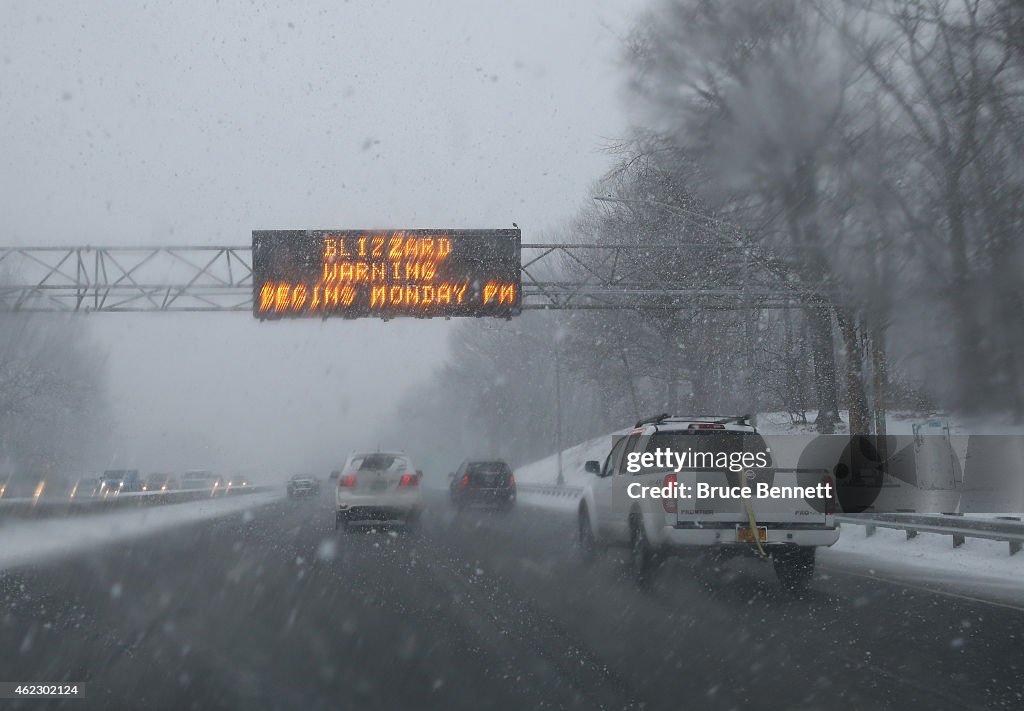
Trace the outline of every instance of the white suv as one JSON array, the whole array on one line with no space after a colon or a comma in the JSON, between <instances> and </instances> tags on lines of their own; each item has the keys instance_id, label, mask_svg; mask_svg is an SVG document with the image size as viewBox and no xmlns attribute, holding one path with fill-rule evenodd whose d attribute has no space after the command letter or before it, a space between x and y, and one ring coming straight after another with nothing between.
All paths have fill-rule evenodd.
<instances>
[{"instance_id":1,"label":"white suv","mask_svg":"<svg viewBox=\"0 0 1024 711\"><path fill-rule=\"evenodd\" d=\"M777 467L767 442L746 417L673 417L662 415L638 422L628 434L615 438L605 462L587 461L585 469L596 476L585 488L578 508L578 543L585 560L591 559L598 546L619 545L630 549L630 567L636 582L647 582L653 560L660 553L702 552L710 561L746 554L772 560L781 583L791 591L805 587L813 575L816 546L832 546L840 536L834 520L835 482L829 469L802 470ZM829 498L759 498L739 494L743 486L750 492L799 485L803 491L820 484L819 492L829 491ZM691 460L655 460L656 452L670 450ZM722 492L706 498L696 496L699 484L704 491ZM699 452L726 458L712 464ZM721 466L730 456L737 466Z\"/></svg>"},{"instance_id":2,"label":"white suv","mask_svg":"<svg viewBox=\"0 0 1024 711\"><path fill-rule=\"evenodd\" d=\"M400 525L409 531L418 523L421 509L420 481L423 473L415 469L409 456L401 452L352 453L339 473L336 492L336 529L350 530L353 526L383 526Z\"/></svg>"}]
</instances>

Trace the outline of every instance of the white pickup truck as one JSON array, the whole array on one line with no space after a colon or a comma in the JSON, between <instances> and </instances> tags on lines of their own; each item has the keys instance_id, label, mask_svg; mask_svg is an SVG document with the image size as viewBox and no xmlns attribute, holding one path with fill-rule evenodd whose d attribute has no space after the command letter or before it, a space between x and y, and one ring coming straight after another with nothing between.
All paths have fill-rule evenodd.
<instances>
[{"instance_id":1,"label":"white pickup truck","mask_svg":"<svg viewBox=\"0 0 1024 711\"><path fill-rule=\"evenodd\" d=\"M833 545L840 535L832 516L835 510L835 482L829 469L806 471L777 464L769 444L746 417L673 417L664 415L640 421L627 435L616 437L604 462L586 461L585 469L596 476L584 488L578 511L578 545L585 560L590 560L599 547L628 546L631 572L638 583L646 583L658 555L699 553L712 562L735 555L750 555L773 561L776 574L785 589L800 590L813 578L816 547ZM793 496L767 497L749 496L760 487L760 491L818 491L814 497ZM706 493L712 486L713 496L697 496L698 488ZM671 450L675 458L654 456Z\"/></svg>"}]
</instances>

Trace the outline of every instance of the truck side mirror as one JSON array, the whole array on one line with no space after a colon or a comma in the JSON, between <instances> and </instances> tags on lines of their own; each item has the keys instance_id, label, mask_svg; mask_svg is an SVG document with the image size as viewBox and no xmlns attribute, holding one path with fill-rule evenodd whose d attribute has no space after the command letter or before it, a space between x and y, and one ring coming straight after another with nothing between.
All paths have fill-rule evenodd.
<instances>
[{"instance_id":1,"label":"truck side mirror","mask_svg":"<svg viewBox=\"0 0 1024 711\"><path fill-rule=\"evenodd\" d=\"M596 460L590 460L585 462L584 468L586 472L593 474L600 474L601 470L600 462Z\"/></svg>"}]
</instances>

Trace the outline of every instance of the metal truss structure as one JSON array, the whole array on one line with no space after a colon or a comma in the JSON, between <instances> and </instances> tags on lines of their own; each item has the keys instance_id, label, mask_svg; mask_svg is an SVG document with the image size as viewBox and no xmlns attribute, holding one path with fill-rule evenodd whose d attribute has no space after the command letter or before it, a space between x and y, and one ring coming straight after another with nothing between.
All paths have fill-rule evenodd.
<instances>
[{"instance_id":1,"label":"metal truss structure","mask_svg":"<svg viewBox=\"0 0 1024 711\"><path fill-rule=\"evenodd\" d=\"M738 256L737 268L724 284L697 286L678 275L655 279L645 272L653 257L663 254L677 258L688 250L724 250L721 244L676 242L671 244L538 243L521 245L523 309L580 310L734 310L800 308L808 301L817 298L816 293L777 286L782 280L765 281L769 270L755 270L742 263L746 257Z\"/></svg>"},{"instance_id":2,"label":"metal truss structure","mask_svg":"<svg viewBox=\"0 0 1024 711\"><path fill-rule=\"evenodd\" d=\"M251 247L90 247L62 247L0 248L0 311L53 312L251 311L252 302Z\"/></svg>"},{"instance_id":3,"label":"metal truss structure","mask_svg":"<svg viewBox=\"0 0 1024 711\"><path fill-rule=\"evenodd\" d=\"M0 247L0 312L252 312L253 279L250 247L202 246L156 247ZM523 310L755 309L800 307L813 295L799 290L759 284L753 279L738 279L741 283L705 288L665 278L655 282L630 266L638 251L686 249L687 245L522 244L522 306Z\"/></svg>"}]
</instances>

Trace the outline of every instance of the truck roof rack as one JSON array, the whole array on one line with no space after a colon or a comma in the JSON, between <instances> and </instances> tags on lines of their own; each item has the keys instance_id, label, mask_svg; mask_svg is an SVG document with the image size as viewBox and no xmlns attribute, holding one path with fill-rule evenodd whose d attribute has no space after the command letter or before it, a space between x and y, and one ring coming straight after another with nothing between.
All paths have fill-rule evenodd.
<instances>
[{"instance_id":1,"label":"truck roof rack","mask_svg":"<svg viewBox=\"0 0 1024 711\"><path fill-rule=\"evenodd\" d=\"M661 413L661 414L645 418L638 420L634 427L639 428L649 424L655 424L661 422L670 417L669 413Z\"/></svg>"},{"instance_id":2,"label":"truck roof rack","mask_svg":"<svg viewBox=\"0 0 1024 711\"><path fill-rule=\"evenodd\" d=\"M752 421L752 414L747 414L736 416L708 415L702 416L692 416L678 415L674 416L667 413L656 415L638 420L634 427L637 428L652 424L659 424L666 421L691 420L699 420L713 423L714 424L735 424L743 426L753 426Z\"/></svg>"}]
</instances>

